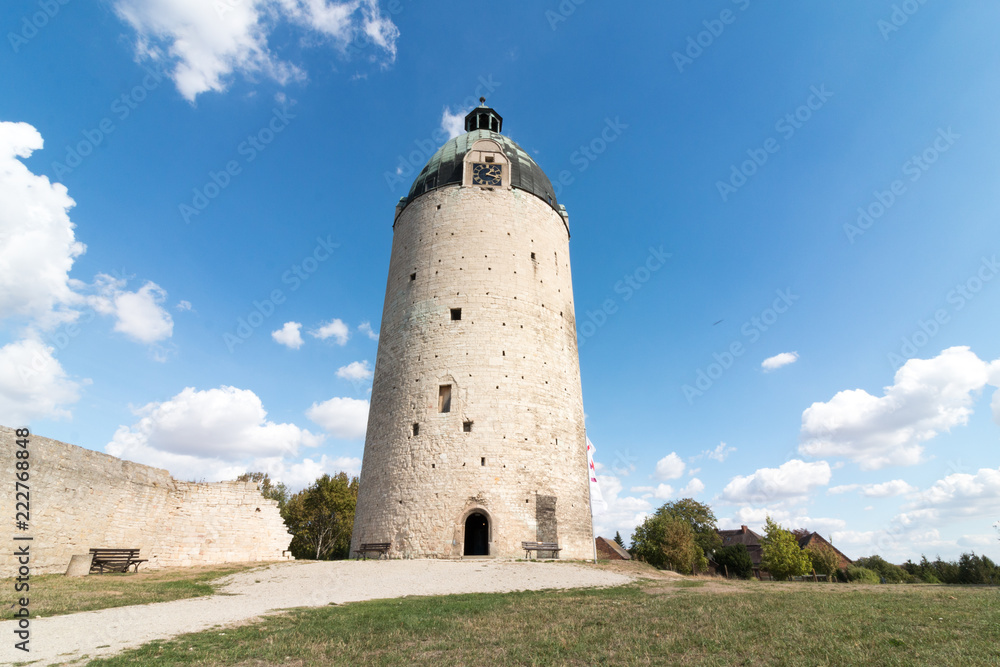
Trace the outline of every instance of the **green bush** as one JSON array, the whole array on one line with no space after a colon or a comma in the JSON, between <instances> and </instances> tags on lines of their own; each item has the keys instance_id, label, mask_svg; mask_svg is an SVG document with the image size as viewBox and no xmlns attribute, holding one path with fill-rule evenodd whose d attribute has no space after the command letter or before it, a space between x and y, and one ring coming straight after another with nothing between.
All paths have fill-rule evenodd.
<instances>
[{"instance_id":1,"label":"green bush","mask_svg":"<svg viewBox=\"0 0 1000 667\"><path fill-rule=\"evenodd\" d=\"M878 584L882 581L879 574L872 570L867 568L854 565L849 565L846 571L846 576L849 582L853 583L870 584Z\"/></svg>"},{"instance_id":2,"label":"green bush","mask_svg":"<svg viewBox=\"0 0 1000 667\"><path fill-rule=\"evenodd\" d=\"M728 571L729 576L745 579L749 579L753 577L753 566L752 559L745 545L741 544L720 548L716 553L714 558L719 567L719 573L723 574Z\"/></svg>"},{"instance_id":3,"label":"green bush","mask_svg":"<svg viewBox=\"0 0 1000 667\"><path fill-rule=\"evenodd\" d=\"M871 556L857 559L854 563L855 566L867 569L875 572L888 583L904 583L908 581L908 572L903 568L888 562L878 555Z\"/></svg>"}]
</instances>

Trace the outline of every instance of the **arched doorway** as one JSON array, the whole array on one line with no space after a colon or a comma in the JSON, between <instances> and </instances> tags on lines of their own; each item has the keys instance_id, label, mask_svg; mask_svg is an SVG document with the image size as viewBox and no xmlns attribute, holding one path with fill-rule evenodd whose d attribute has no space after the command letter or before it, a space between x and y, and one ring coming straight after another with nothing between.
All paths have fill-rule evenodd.
<instances>
[{"instance_id":1,"label":"arched doorway","mask_svg":"<svg viewBox=\"0 0 1000 667\"><path fill-rule=\"evenodd\" d=\"M468 516L465 522L464 545L464 556L489 556L489 521L486 515L480 512L474 512Z\"/></svg>"}]
</instances>

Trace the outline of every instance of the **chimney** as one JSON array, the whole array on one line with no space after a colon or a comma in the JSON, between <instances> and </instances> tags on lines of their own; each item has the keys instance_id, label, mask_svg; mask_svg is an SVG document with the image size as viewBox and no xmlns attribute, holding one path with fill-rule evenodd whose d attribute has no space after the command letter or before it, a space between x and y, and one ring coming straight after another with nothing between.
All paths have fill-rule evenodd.
<instances>
[{"instance_id":1,"label":"chimney","mask_svg":"<svg viewBox=\"0 0 1000 667\"><path fill-rule=\"evenodd\" d=\"M745 525L741 525L741 530L743 534L746 534L748 531L748 527Z\"/></svg>"}]
</instances>

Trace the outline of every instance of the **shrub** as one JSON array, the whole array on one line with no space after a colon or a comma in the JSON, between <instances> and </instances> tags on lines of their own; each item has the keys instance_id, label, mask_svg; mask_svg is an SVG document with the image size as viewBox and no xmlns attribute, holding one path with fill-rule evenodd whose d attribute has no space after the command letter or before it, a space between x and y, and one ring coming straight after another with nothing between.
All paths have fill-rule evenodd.
<instances>
[{"instance_id":1,"label":"shrub","mask_svg":"<svg viewBox=\"0 0 1000 667\"><path fill-rule=\"evenodd\" d=\"M741 544L720 548L716 553L715 560L720 569L720 573L728 572L729 576L733 576L744 579L749 579L753 577L753 566L752 559L745 545Z\"/></svg>"},{"instance_id":2,"label":"shrub","mask_svg":"<svg viewBox=\"0 0 1000 667\"><path fill-rule=\"evenodd\" d=\"M870 584L879 584L881 580L880 575L874 571L867 568L854 565L849 565L846 571L846 576L849 582L853 583Z\"/></svg>"},{"instance_id":3,"label":"shrub","mask_svg":"<svg viewBox=\"0 0 1000 667\"><path fill-rule=\"evenodd\" d=\"M878 574L880 578L884 578L886 583L905 583L908 579L908 574L905 569L887 562L881 557L877 555L857 559L854 564L859 567L871 570Z\"/></svg>"}]
</instances>

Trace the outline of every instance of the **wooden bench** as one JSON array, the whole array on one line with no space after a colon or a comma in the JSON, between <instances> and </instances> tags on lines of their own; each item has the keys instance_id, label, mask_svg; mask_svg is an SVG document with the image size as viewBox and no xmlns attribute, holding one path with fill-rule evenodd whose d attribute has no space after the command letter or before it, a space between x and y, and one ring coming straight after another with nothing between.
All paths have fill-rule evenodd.
<instances>
[{"instance_id":1,"label":"wooden bench","mask_svg":"<svg viewBox=\"0 0 1000 667\"><path fill-rule=\"evenodd\" d=\"M359 548L354 551L362 556L362 558L367 559L366 553L370 552L378 552L380 560L383 555L388 557L388 551L392 543L388 542L382 543L362 543Z\"/></svg>"},{"instance_id":2,"label":"wooden bench","mask_svg":"<svg viewBox=\"0 0 1000 667\"><path fill-rule=\"evenodd\" d=\"M92 548L88 551L93 555L90 572L98 572L103 574L106 570L110 572L127 572L134 564L134 571L137 572L139 564L148 560L138 558L140 549Z\"/></svg>"},{"instance_id":3,"label":"wooden bench","mask_svg":"<svg viewBox=\"0 0 1000 667\"><path fill-rule=\"evenodd\" d=\"M532 542L522 541L522 548L526 553L526 558L530 559L530 552L535 550L537 559L539 552L550 552L554 554L552 557L557 559L558 555L557 554L562 549L558 547L558 543Z\"/></svg>"}]
</instances>

